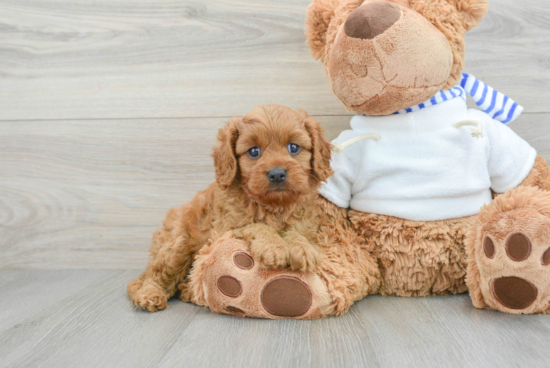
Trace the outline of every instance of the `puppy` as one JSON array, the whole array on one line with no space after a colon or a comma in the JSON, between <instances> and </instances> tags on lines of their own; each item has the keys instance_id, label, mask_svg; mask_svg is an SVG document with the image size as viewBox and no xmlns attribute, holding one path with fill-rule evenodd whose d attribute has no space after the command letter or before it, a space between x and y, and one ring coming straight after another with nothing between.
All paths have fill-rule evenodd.
<instances>
[{"instance_id":1,"label":"puppy","mask_svg":"<svg viewBox=\"0 0 550 368\"><path fill-rule=\"evenodd\" d=\"M330 167L331 145L324 137L321 127L304 112L296 112L286 107L273 105L256 107L244 117L231 120L218 133L218 144L213 153L217 181L197 194L190 203L169 212L162 228L155 232L150 250L151 256L147 269L135 280L128 285L128 293L135 305L152 312L166 307L168 299L174 295L184 280L198 250L217 234L233 231L235 236L250 241L251 253L265 268L289 268L294 270L311 271L318 265L320 248L316 244L316 237L319 227L317 187L332 174Z\"/></svg>"}]
</instances>

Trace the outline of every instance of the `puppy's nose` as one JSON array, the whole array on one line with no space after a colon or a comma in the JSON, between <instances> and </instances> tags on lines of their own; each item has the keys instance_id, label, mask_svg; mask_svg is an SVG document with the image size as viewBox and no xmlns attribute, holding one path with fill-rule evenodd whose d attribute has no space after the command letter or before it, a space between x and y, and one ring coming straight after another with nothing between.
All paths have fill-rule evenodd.
<instances>
[{"instance_id":1,"label":"puppy's nose","mask_svg":"<svg viewBox=\"0 0 550 368\"><path fill-rule=\"evenodd\" d=\"M377 1L368 4L362 5L357 8L351 13L347 17L344 27L345 34L350 37L361 39L372 39L379 35L384 33L388 29L400 18L401 12L397 4L386 1Z\"/></svg>"},{"instance_id":2,"label":"puppy's nose","mask_svg":"<svg viewBox=\"0 0 550 368\"><path fill-rule=\"evenodd\" d=\"M287 171L282 168L278 167L270 170L267 173L268 178L271 183L275 184L279 184L285 181L287 175Z\"/></svg>"}]
</instances>

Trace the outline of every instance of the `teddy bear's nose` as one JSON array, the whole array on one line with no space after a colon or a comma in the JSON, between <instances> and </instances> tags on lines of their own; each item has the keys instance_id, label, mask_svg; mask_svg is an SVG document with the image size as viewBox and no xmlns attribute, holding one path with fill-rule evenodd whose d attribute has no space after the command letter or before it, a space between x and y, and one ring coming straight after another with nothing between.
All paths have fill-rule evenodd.
<instances>
[{"instance_id":1,"label":"teddy bear's nose","mask_svg":"<svg viewBox=\"0 0 550 368\"><path fill-rule=\"evenodd\" d=\"M344 27L345 34L350 37L361 39L372 39L388 30L400 17L401 11L397 4L386 1L377 1L363 5L355 9L347 18Z\"/></svg>"}]
</instances>

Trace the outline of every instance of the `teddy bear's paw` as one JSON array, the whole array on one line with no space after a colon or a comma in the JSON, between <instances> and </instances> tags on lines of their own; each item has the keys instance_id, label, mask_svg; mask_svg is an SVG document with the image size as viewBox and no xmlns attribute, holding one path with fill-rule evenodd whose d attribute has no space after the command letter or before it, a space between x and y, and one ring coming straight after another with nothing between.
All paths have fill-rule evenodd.
<instances>
[{"instance_id":1,"label":"teddy bear's paw","mask_svg":"<svg viewBox=\"0 0 550 368\"><path fill-rule=\"evenodd\" d=\"M166 294L160 290L156 287L152 285L145 283L140 289L136 291L132 297L132 302L138 307L142 309L150 312L154 312L158 310L162 310L166 308L168 299Z\"/></svg>"},{"instance_id":2,"label":"teddy bear's paw","mask_svg":"<svg viewBox=\"0 0 550 368\"><path fill-rule=\"evenodd\" d=\"M202 290L201 295L205 296L203 304L215 312L243 317L268 318L291 318L308 319L321 317L331 302L326 285L317 274L309 272L301 272L277 269L267 269L253 258L249 249L247 242L232 238L220 239L212 245L212 249L206 254L200 254L195 262L198 267L191 276L191 282L197 290Z\"/></svg>"},{"instance_id":3,"label":"teddy bear's paw","mask_svg":"<svg viewBox=\"0 0 550 368\"><path fill-rule=\"evenodd\" d=\"M485 231L480 234L476 245L475 254L480 277L480 288L485 304L489 307L503 312L520 314L544 313L550 309L550 220L544 215L532 209L518 209L500 214L497 219L484 226Z\"/></svg>"}]
</instances>

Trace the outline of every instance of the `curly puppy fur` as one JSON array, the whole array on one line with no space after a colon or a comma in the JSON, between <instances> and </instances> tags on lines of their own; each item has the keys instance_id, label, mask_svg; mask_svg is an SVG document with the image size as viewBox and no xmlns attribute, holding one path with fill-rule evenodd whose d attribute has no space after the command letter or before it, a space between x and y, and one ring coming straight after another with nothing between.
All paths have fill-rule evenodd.
<instances>
[{"instance_id":1,"label":"curly puppy fur","mask_svg":"<svg viewBox=\"0 0 550 368\"><path fill-rule=\"evenodd\" d=\"M316 242L319 228L326 225L320 223L317 187L332 174L330 167L330 145L324 137L320 125L302 112L297 112L282 106L269 105L256 108L244 117L231 120L218 134L219 145L215 149L213 155L215 164L216 180L208 189L197 194L190 203L169 212L162 228L155 232L150 250L151 258L145 272L127 286L128 293L135 305L151 312L167 307L167 300L183 287L185 278L197 252L217 235L234 229L236 235L251 242L251 254L267 268L290 268L294 270L309 271L316 269L320 258L320 249ZM268 179L267 172L274 168L284 168L287 173L285 182L274 184ZM253 158L246 153L253 147L259 147L261 154L259 158ZM291 154L288 149L290 142L299 145L302 150L297 154ZM328 216L322 215L327 222Z\"/></svg>"}]
</instances>

